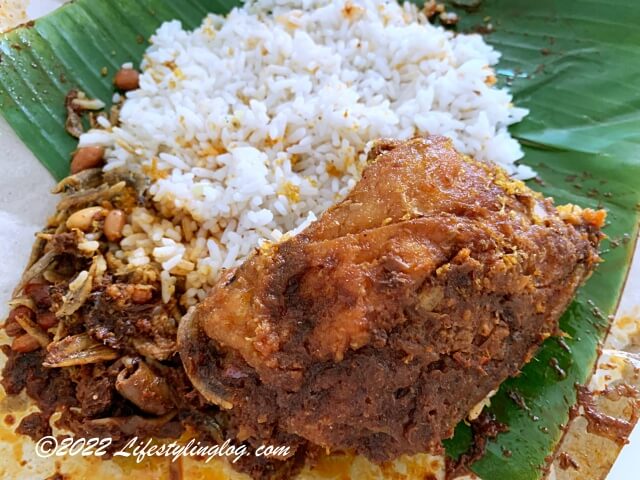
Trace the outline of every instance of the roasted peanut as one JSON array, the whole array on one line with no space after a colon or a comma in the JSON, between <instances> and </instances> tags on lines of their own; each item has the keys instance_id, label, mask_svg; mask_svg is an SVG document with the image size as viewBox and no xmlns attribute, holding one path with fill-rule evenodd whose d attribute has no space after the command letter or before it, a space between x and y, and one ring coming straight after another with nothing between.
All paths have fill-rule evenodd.
<instances>
[{"instance_id":1,"label":"roasted peanut","mask_svg":"<svg viewBox=\"0 0 640 480\"><path fill-rule=\"evenodd\" d=\"M25 332L16 320L17 316L22 316L27 317L32 319L35 313L29 308L23 305L19 305L12 309L9 314L5 323L4 327L6 332L9 337L15 337Z\"/></svg>"},{"instance_id":2,"label":"roasted peanut","mask_svg":"<svg viewBox=\"0 0 640 480\"><path fill-rule=\"evenodd\" d=\"M26 333L19 336L14 339L11 345L11 349L17 352L24 353L31 352L41 347L36 339L27 333Z\"/></svg>"},{"instance_id":3,"label":"roasted peanut","mask_svg":"<svg viewBox=\"0 0 640 480\"><path fill-rule=\"evenodd\" d=\"M115 86L120 90L126 91L133 90L139 88L139 71L129 68L122 68L115 74L113 82Z\"/></svg>"},{"instance_id":4,"label":"roasted peanut","mask_svg":"<svg viewBox=\"0 0 640 480\"><path fill-rule=\"evenodd\" d=\"M123 211L115 209L109 212L104 221L103 231L105 235L109 241L114 242L118 241L122 236L123 229L125 225L126 221L126 217Z\"/></svg>"},{"instance_id":5,"label":"roasted peanut","mask_svg":"<svg viewBox=\"0 0 640 480\"><path fill-rule=\"evenodd\" d=\"M38 307L42 309L48 309L51 305L50 285L41 281L35 281L27 284L24 288L24 293L31 298Z\"/></svg>"},{"instance_id":6,"label":"roasted peanut","mask_svg":"<svg viewBox=\"0 0 640 480\"><path fill-rule=\"evenodd\" d=\"M10 311L7 321L13 321L16 317L21 316L25 316L29 318L33 318L34 312L28 307L24 305L18 305Z\"/></svg>"},{"instance_id":7,"label":"roasted peanut","mask_svg":"<svg viewBox=\"0 0 640 480\"><path fill-rule=\"evenodd\" d=\"M54 326L58 323L58 319L53 312L44 312L38 314L36 320L39 326L45 329L48 329Z\"/></svg>"},{"instance_id":8,"label":"roasted peanut","mask_svg":"<svg viewBox=\"0 0 640 480\"><path fill-rule=\"evenodd\" d=\"M4 327L6 334L10 337L15 337L24 333L24 331L21 326L16 321L8 318L4 326Z\"/></svg>"},{"instance_id":9,"label":"roasted peanut","mask_svg":"<svg viewBox=\"0 0 640 480\"><path fill-rule=\"evenodd\" d=\"M131 294L131 298L134 303L139 304L143 304L148 302L152 298L153 294L151 288L141 285L134 285L133 290Z\"/></svg>"},{"instance_id":10,"label":"roasted peanut","mask_svg":"<svg viewBox=\"0 0 640 480\"><path fill-rule=\"evenodd\" d=\"M81 147L77 149L72 158L71 165L71 173L74 174L90 168L94 168L99 166L103 163L104 153L104 148L99 146L89 146L85 147Z\"/></svg>"},{"instance_id":11,"label":"roasted peanut","mask_svg":"<svg viewBox=\"0 0 640 480\"><path fill-rule=\"evenodd\" d=\"M78 229L84 231L88 230L91 226L94 219L97 215L104 213L104 208L97 206L93 206L95 207L90 207L79 210L70 215L66 221L66 225L68 229Z\"/></svg>"}]
</instances>

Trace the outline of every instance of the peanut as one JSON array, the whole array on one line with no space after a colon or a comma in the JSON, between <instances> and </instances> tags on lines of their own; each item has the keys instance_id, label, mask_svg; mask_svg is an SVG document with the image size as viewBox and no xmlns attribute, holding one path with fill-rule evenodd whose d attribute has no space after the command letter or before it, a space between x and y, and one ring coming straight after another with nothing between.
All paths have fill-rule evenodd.
<instances>
[{"instance_id":1,"label":"peanut","mask_svg":"<svg viewBox=\"0 0 640 480\"><path fill-rule=\"evenodd\" d=\"M7 320L10 321L14 320L18 316L25 316L33 319L34 312L28 307L24 305L18 305L10 311L9 315Z\"/></svg>"},{"instance_id":2,"label":"peanut","mask_svg":"<svg viewBox=\"0 0 640 480\"><path fill-rule=\"evenodd\" d=\"M81 147L77 149L72 158L71 165L71 173L75 174L87 169L100 166L103 162L104 152L104 148L99 146L88 146L86 147Z\"/></svg>"},{"instance_id":3,"label":"peanut","mask_svg":"<svg viewBox=\"0 0 640 480\"><path fill-rule=\"evenodd\" d=\"M16 322L18 321L8 319L5 324L4 328L6 333L9 337L15 337L23 333L24 333L24 331L21 326Z\"/></svg>"},{"instance_id":4,"label":"peanut","mask_svg":"<svg viewBox=\"0 0 640 480\"><path fill-rule=\"evenodd\" d=\"M102 207L94 206L95 207L90 207L79 210L70 215L66 221L66 225L68 229L78 229L83 231L87 231L90 228L95 217L105 211Z\"/></svg>"},{"instance_id":5,"label":"peanut","mask_svg":"<svg viewBox=\"0 0 640 480\"><path fill-rule=\"evenodd\" d=\"M29 334L25 333L25 334L19 336L14 339L11 346L12 350L17 352L24 353L31 352L41 347L36 339Z\"/></svg>"},{"instance_id":6,"label":"peanut","mask_svg":"<svg viewBox=\"0 0 640 480\"><path fill-rule=\"evenodd\" d=\"M53 312L44 312L37 315L37 324L46 330L54 326L58 323L58 319Z\"/></svg>"},{"instance_id":7,"label":"peanut","mask_svg":"<svg viewBox=\"0 0 640 480\"><path fill-rule=\"evenodd\" d=\"M139 88L139 72L133 69L129 68L122 68L114 75L114 85L120 90L126 91L133 90Z\"/></svg>"},{"instance_id":8,"label":"peanut","mask_svg":"<svg viewBox=\"0 0 640 480\"><path fill-rule=\"evenodd\" d=\"M110 211L104 221L103 231L105 235L109 241L114 242L118 241L122 236L123 229L125 225L126 221L126 217L123 211L118 209Z\"/></svg>"},{"instance_id":9,"label":"peanut","mask_svg":"<svg viewBox=\"0 0 640 480\"><path fill-rule=\"evenodd\" d=\"M27 296L31 298L38 308L43 309L48 309L51 305L52 299L51 301L50 286L48 283L37 280L27 284L24 288L24 292Z\"/></svg>"},{"instance_id":10,"label":"peanut","mask_svg":"<svg viewBox=\"0 0 640 480\"><path fill-rule=\"evenodd\" d=\"M23 305L19 305L12 309L9 314L5 323L4 327L6 332L8 336L12 337L16 337L22 333L24 333L22 328L16 320L17 316L24 316L32 319L35 313L29 308Z\"/></svg>"},{"instance_id":11,"label":"peanut","mask_svg":"<svg viewBox=\"0 0 640 480\"><path fill-rule=\"evenodd\" d=\"M134 304L143 304L148 302L152 298L153 294L152 289L141 285L134 285L133 291L131 295L131 298Z\"/></svg>"}]
</instances>

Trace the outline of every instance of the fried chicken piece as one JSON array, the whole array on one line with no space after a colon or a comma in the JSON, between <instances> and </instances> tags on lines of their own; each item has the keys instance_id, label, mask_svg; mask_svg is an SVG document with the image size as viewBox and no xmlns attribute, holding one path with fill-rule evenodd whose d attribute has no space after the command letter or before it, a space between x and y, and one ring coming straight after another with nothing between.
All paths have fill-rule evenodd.
<instances>
[{"instance_id":1,"label":"fried chicken piece","mask_svg":"<svg viewBox=\"0 0 640 480\"><path fill-rule=\"evenodd\" d=\"M180 322L179 349L187 373L200 393L229 412L229 425L239 440L261 443L284 437L302 439L325 449L361 453L378 462L403 454L438 450L441 440L452 436L454 427L477 403L530 360L544 339L558 332L558 320L579 287L599 262L597 247L605 213L576 207L562 209L564 220L551 202L496 166L479 163L456 152L447 138L434 137L405 141L380 141L375 145L361 180L349 195L301 233L278 244L263 248L236 270L228 272L195 311Z\"/></svg>"}]
</instances>

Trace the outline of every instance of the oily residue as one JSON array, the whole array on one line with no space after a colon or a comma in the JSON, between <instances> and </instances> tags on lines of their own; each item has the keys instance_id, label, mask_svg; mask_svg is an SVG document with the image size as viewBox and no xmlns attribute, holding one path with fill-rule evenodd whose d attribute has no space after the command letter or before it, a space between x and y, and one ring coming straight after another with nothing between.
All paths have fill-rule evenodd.
<instances>
[{"instance_id":1,"label":"oily residue","mask_svg":"<svg viewBox=\"0 0 640 480\"><path fill-rule=\"evenodd\" d=\"M616 387L610 388L600 392L591 392L584 386L577 386L577 404L583 408L583 415L588 422L587 429L588 432L611 440L621 446L628 443L628 438L634 426L638 419L638 415L640 408L640 403L638 399L638 390L628 385L617 385ZM631 418L628 420L619 419L603 413L597 408L595 397L600 395L613 400L623 397L629 398L632 409Z\"/></svg>"},{"instance_id":2,"label":"oily residue","mask_svg":"<svg viewBox=\"0 0 640 480\"><path fill-rule=\"evenodd\" d=\"M520 408L524 410L529 411L529 408L521 394L518 391L514 390L509 390L508 394L507 394L512 401Z\"/></svg>"},{"instance_id":3,"label":"oily residue","mask_svg":"<svg viewBox=\"0 0 640 480\"><path fill-rule=\"evenodd\" d=\"M615 238L611 238L610 241L610 245L611 249L619 247L621 245L625 245L629 243L631 238L629 234L625 232L622 236Z\"/></svg>"},{"instance_id":4,"label":"oily residue","mask_svg":"<svg viewBox=\"0 0 640 480\"><path fill-rule=\"evenodd\" d=\"M566 452L561 452L558 456L558 463L559 467L563 470L568 470L566 469L572 468L579 471L579 464Z\"/></svg>"},{"instance_id":5,"label":"oily residue","mask_svg":"<svg viewBox=\"0 0 640 480\"><path fill-rule=\"evenodd\" d=\"M565 370L561 367L557 358L553 357L549 360L549 365L555 370L560 378L563 379L567 377L567 374Z\"/></svg>"},{"instance_id":6,"label":"oily residue","mask_svg":"<svg viewBox=\"0 0 640 480\"><path fill-rule=\"evenodd\" d=\"M170 463L169 472L169 480L183 480L182 457L178 457L177 460Z\"/></svg>"},{"instance_id":7,"label":"oily residue","mask_svg":"<svg viewBox=\"0 0 640 480\"><path fill-rule=\"evenodd\" d=\"M59 472L55 472L50 476L45 479L46 480L68 480L68 477L65 475Z\"/></svg>"},{"instance_id":8,"label":"oily residue","mask_svg":"<svg viewBox=\"0 0 640 480\"><path fill-rule=\"evenodd\" d=\"M469 466L484 455L487 444L489 440L496 438L498 434L508 431L508 426L498 421L493 413L483 410L479 417L475 420L471 422L472 438L472 446L456 460L447 457L446 466L446 479L450 480L462 475L469 473ZM510 450L508 455L504 456L511 456Z\"/></svg>"},{"instance_id":9,"label":"oily residue","mask_svg":"<svg viewBox=\"0 0 640 480\"><path fill-rule=\"evenodd\" d=\"M613 401L617 401L623 398L638 400L640 397L640 393L637 388L631 385L625 383L621 383L614 386L609 386L599 394Z\"/></svg>"},{"instance_id":10,"label":"oily residue","mask_svg":"<svg viewBox=\"0 0 640 480\"><path fill-rule=\"evenodd\" d=\"M468 13L472 13L478 10L482 4L484 0L452 0L451 2L454 6L462 9Z\"/></svg>"},{"instance_id":11,"label":"oily residue","mask_svg":"<svg viewBox=\"0 0 640 480\"><path fill-rule=\"evenodd\" d=\"M591 308L591 311L592 315L602 320L608 320L603 313L600 308L596 305L594 301L588 298L587 303Z\"/></svg>"},{"instance_id":12,"label":"oily residue","mask_svg":"<svg viewBox=\"0 0 640 480\"><path fill-rule=\"evenodd\" d=\"M564 338L558 337L556 340L559 346L564 350L569 353L571 353L571 350L569 346Z\"/></svg>"}]
</instances>

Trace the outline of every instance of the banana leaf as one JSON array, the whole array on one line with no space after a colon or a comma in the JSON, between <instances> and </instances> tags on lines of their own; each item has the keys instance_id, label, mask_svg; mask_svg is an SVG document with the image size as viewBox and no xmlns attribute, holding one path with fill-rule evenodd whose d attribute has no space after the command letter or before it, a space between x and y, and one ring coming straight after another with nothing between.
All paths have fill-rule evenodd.
<instances>
[{"instance_id":1,"label":"banana leaf","mask_svg":"<svg viewBox=\"0 0 640 480\"><path fill-rule=\"evenodd\" d=\"M575 383L584 384L589 378L598 355L597 346L607 333L608 315L614 313L628 270L638 230L640 206L640 85L636 80L640 72L640 32L636 26L640 16L640 3L629 1L580 1L543 0L532 2L516 0L484 1L475 12L460 12L462 31L493 31L485 38L504 54L497 70L500 82L510 86L517 105L529 108L532 113L511 131L525 146L525 162L538 172L542 184L533 186L560 203L569 202L608 210L607 240L603 246L603 263L584 287L561 319L561 329L568 335L562 343L550 338L520 376L506 382L492 401L491 409L498 419L509 426L509 430L488 445L485 455L471 469L484 479L503 478L532 480L543 476L547 460L562 436L570 407L576 402ZM467 448L470 438L468 427L460 425L453 440L447 443L447 452L454 456Z\"/></svg>"},{"instance_id":2,"label":"banana leaf","mask_svg":"<svg viewBox=\"0 0 640 480\"><path fill-rule=\"evenodd\" d=\"M563 203L570 202L585 206L606 208L609 213L603 252L604 261L560 320L565 340L549 339L518 377L505 382L489 407L510 429L488 444L485 455L472 465L472 470L485 479L533 480L542 477L548 461L560 439L572 405L576 402L575 384L587 382L598 355L598 344L607 333L608 317L615 309L627 274L637 234L640 211L640 57L640 3L629 0L538 0L478 0L471 2L455 1L454 9L465 2L470 7L461 13L460 31L480 31L504 54L497 70L501 84L511 86L517 104L531 109L531 114L511 131L526 146L524 162L539 172L535 188ZM78 0L35 22L0 36L0 111L19 136L56 178L65 177L75 142L64 130L64 97L75 86L93 97L109 100L113 92L110 78L123 62L138 64L147 45L147 39L162 21L177 18L187 27L196 27L207 11L222 13L241 2L218 0ZM453 439L446 442L447 454L454 458L469 447L470 429L461 423Z\"/></svg>"}]
</instances>

